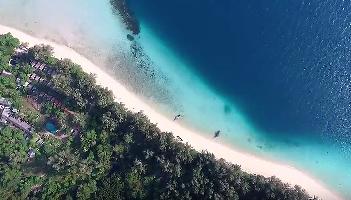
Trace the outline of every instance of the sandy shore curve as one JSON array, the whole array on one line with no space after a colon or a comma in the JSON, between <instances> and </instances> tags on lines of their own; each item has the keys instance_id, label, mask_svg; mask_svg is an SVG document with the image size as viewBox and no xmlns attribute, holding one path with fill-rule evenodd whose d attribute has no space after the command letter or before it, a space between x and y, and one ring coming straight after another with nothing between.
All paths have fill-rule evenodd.
<instances>
[{"instance_id":1,"label":"sandy shore curve","mask_svg":"<svg viewBox=\"0 0 351 200\"><path fill-rule=\"evenodd\" d=\"M209 138L204 137L200 133L188 129L174 122L173 120L166 117L141 100L138 96L129 91L120 83L107 73L102 70L86 58L70 48L45 39L37 38L16 29L6 26L0 25L0 35L9 32L23 42L28 42L30 46L38 44L48 44L54 48L54 56L58 58L69 58L75 63L79 64L86 73L92 73L96 75L96 80L98 84L111 90L115 96L116 101L124 104L127 109L138 112L142 110L145 115L163 131L171 132L176 136L182 137L184 143L188 143L194 148L199 151L206 150L214 154L218 158L223 158L229 162L240 165L243 170L249 173L259 174L267 177L272 176L278 177L281 181L286 182L292 185L299 185L312 195L316 195L321 198L328 200L343 199L340 195L332 191L319 181L313 178L307 174L291 166L276 162L269 161L253 155L243 152L219 143Z\"/></svg>"}]
</instances>

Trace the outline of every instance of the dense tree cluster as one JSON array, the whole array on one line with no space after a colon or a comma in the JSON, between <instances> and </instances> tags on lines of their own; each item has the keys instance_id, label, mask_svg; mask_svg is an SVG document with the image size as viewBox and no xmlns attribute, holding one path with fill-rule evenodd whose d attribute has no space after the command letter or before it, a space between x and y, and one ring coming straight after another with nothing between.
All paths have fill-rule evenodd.
<instances>
[{"instance_id":1,"label":"dense tree cluster","mask_svg":"<svg viewBox=\"0 0 351 200\"><path fill-rule=\"evenodd\" d=\"M48 136L42 137L43 143L37 143L41 131L39 127L30 139L25 139L22 132L10 127L2 125L0 136L0 196L6 199L145 199L245 199L249 200L260 199L310 199L307 193L298 186L293 187L283 183L275 177L266 178L241 171L240 166L231 164L222 159L218 160L209 152L197 152L187 144L180 143L171 133L161 132L156 125L151 123L143 113L133 113L129 111L121 104L114 102L113 94L106 88L96 85L94 75L84 73L79 66L67 59L59 60L52 57L52 49L44 45L29 48L28 53L24 54L23 64L33 59L48 63L52 66L56 73L51 77L47 77L51 84L37 84L37 88L61 101L64 109L53 104L44 104L40 114L54 118L59 118L61 132L69 137L63 139ZM11 49L16 47L19 43L3 42L10 35L0 36L0 55L15 53ZM30 149L36 149L37 155L28 161L26 153ZM12 95L4 94L1 89L0 96L7 97ZM0 87L5 87L3 83L0 78ZM20 95L24 96L26 91L22 91Z\"/></svg>"}]
</instances>

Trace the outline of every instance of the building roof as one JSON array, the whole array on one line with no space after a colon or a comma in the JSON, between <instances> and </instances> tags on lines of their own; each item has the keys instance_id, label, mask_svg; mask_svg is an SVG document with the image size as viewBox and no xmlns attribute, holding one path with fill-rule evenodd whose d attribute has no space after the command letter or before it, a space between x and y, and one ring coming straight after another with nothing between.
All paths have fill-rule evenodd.
<instances>
[{"instance_id":1,"label":"building roof","mask_svg":"<svg viewBox=\"0 0 351 200\"><path fill-rule=\"evenodd\" d=\"M20 129L24 131L25 132L31 132L32 127L27 123L18 118L16 118L12 117L10 113L12 112L10 110L5 108L2 113L1 117L15 126Z\"/></svg>"},{"instance_id":2,"label":"building roof","mask_svg":"<svg viewBox=\"0 0 351 200\"><path fill-rule=\"evenodd\" d=\"M0 96L0 105L3 105L5 107L11 106L11 102L10 102L4 98L1 98Z\"/></svg>"},{"instance_id":3,"label":"building roof","mask_svg":"<svg viewBox=\"0 0 351 200\"><path fill-rule=\"evenodd\" d=\"M15 118L11 117L8 117L7 120L17 127L26 132L31 132L31 126L25 122L20 120L20 119Z\"/></svg>"}]
</instances>

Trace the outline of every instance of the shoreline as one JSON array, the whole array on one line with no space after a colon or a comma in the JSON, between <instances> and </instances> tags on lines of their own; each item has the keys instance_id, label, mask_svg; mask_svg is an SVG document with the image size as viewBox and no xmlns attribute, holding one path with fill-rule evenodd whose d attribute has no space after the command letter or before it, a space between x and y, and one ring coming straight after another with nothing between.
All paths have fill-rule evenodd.
<instances>
[{"instance_id":1,"label":"shoreline","mask_svg":"<svg viewBox=\"0 0 351 200\"><path fill-rule=\"evenodd\" d=\"M333 192L317 180L303 172L291 166L276 162L269 161L247 153L239 151L233 148L205 137L197 132L188 129L161 114L144 102L136 95L129 91L120 83L86 58L70 48L45 39L36 38L16 29L0 25L0 34L9 32L23 42L28 42L30 46L43 43L54 47L54 56L58 58L68 58L81 66L84 72L88 73L92 73L96 75L96 83L111 90L115 96L116 101L124 104L126 108L134 112L142 111L149 118L152 123L156 123L158 127L163 131L172 132L174 136L178 136L182 138L184 143L187 143L198 151L206 150L215 155L217 159L223 158L228 162L240 165L242 170L249 173L258 174L268 177L275 176L284 182L294 185L299 185L311 195L316 195L321 198L326 199L343 199L339 195Z\"/></svg>"}]
</instances>

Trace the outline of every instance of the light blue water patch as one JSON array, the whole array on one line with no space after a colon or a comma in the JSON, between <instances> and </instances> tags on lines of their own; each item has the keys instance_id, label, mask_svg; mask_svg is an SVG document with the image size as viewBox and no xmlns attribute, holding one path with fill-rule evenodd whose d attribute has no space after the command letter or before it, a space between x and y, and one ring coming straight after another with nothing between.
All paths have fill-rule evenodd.
<instances>
[{"instance_id":1,"label":"light blue water patch","mask_svg":"<svg viewBox=\"0 0 351 200\"><path fill-rule=\"evenodd\" d=\"M307 138L301 138L293 140L286 140L285 142L277 141L273 139L265 140L265 144L262 147L263 154L274 160L280 160L289 165L302 169L310 175L346 197L350 197L351 195L350 187L351 189L351 182L350 184L351 176L350 165L351 161L346 152L340 152L340 148L334 144L328 143L324 141L313 141Z\"/></svg>"},{"instance_id":2,"label":"light blue water patch","mask_svg":"<svg viewBox=\"0 0 351 200\"><path fill-rule=\"evenodd\" d=\"M208 136L212 136L216 130L221 130L223 136L227 136L235 140L239 140L241 145L247 148L247 144L243 144L243 141L247 141L251 136L253 141L256 130L247 122L245 118L233 105L224 98L215 93L205 82L190 69L192 69L186 61L182 60L162 41L156 37L146 24L141 23L142 32L138 41L141 45L146 54L150 57L159 72L167 75L168 85L165 86L172 96L175 102L175 106L171 108L167 105L156 105L168 113L170 117L177 114L185 115L181 121L195 129L204 131Z\"/></svg>"},{"instance_id":3,"label":"light blue water patch","mask_svg":"<svg viewBox=\"0 0 351 200\"><path fill-rule=\"evenodd\" d=\"M166 104L156 106L171 118L177 114L181 114L185 116L180 123L184 123L188 127L200 130L209 137L213 137L214 132L221 129L221 138L228 143L257 155L261 156L274 160L282 161L305 171L346 196L350 196L351 181L350 183L351 174L349 163L346 159L345 154L341 153L338 148L324 141L321 141L306 137L294 137L295 134L291 133L291 138L284 133L280 139L276 133L276 138L266 138L267 134L264 134L255 128L240 110L234 104L218 93L201 79L189 64L168 47L166 42L160 40L156 35L145 23L141 23L142 32L138 41L139 41L145 52L152 60L155 66L162 73L167 75L168 82L165 86L172 96L175 103L173 108ZM307 137L312 134L306 134Z\"/></svg>"},{"instance_id":4,"label":"light blue water patch","mask_svg":"<svg viewBox=\"0 0 351 200\"><path fill-rule=\"evenodd\" d=\"M114 15L112 11L111 6L108 0L103 0L99 1L93 0L62 0L58 1L36 0L0 0L0 24L7 25L14 27L38 37L49 39L73 48L103 66L107 61L110 54L121 53L129 50L129 43L126 37L128 32L119 18Z\"/></svg>"},{"instance_id":5,"label":"light blue water patch","mask_svg":"<svg viewBox=\"0 0 351 200\"><path fill-rule=\"evenodd\" d=\"M55 134L56 133L58 129L57 128L53 122L48 121L45 125L45 127L50 133Z\"/></svg>"}]
</instances>

